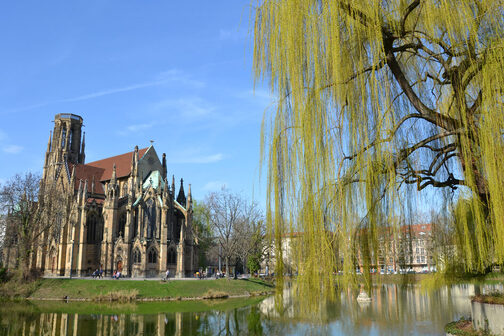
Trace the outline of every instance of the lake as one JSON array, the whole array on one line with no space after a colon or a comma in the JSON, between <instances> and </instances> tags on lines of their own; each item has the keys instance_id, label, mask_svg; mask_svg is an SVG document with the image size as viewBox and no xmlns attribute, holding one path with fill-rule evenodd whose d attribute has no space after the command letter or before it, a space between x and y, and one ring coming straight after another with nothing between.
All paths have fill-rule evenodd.
<instances>
[{"instance_id":1,"label":"lake","mask_svg":"<svg viewBox=\"0 0 504 336\"><path fill-rule=\"evenodd\" d=\"M434 291L422 291L419 286L390 285L375 286L371 303L361 304L356 301L357 291L342 291L340 300L333 302L321 302L318 310L307 315L300 302L286 289L283 295L263 298L194 301L99 304L83 302L44 302L40 301L16 303L3 301L0 308L0 335L97 335L101 336L116 335L327 335L444 335L443 329L446 324L463 316L471 316L470 296L474 294L474 284L446 286ZM502 284L481 285L481 292L502 291Z\"/></svg>"}]
</instances>

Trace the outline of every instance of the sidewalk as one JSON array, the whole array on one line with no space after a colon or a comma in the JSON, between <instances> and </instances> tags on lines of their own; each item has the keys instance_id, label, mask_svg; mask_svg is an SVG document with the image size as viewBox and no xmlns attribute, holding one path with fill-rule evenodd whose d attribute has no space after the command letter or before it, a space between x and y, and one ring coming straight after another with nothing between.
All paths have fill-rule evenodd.
<instances>
[{"instance_id":1,"label":"sidewalk","mask_svg":"<svg viewBox=\"0 0 504 336\"><path fill-rule=\"evenodd\" d=\"M144 277L122 277L118 280L125 281L123 280L129 281L133 280L134 281L161 281L164 279L160 277L142 278ZM205 280L215 280L215 277L200 278L190 277L181 278L169 277L168 281L191 280L196 280L200 281ZM72 279L100 280L116 280L109 276L101 278L94 278L90 276L86 276L82 277L72 276L71 280ZM44 276L41 278L48 279L69 279L69 276ZM238 279L247 279L247 276L239 276ZM229 278L233 280L233 277Z\"/></svg>"}]
</instances>

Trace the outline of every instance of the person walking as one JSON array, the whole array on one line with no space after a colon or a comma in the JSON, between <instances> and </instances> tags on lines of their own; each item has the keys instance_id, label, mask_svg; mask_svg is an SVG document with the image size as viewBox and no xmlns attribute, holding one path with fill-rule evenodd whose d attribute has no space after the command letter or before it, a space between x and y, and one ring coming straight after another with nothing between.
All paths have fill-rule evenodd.
<instances>
[{"instance_id":1,"label":"person walking","mask_svg":"<svg viewBox=\"0 0 504 336\"><path fill-rule=\"evenodd\" d=\"M166 276L165 280L168 281L170 272L168 268L166 271Z\"/></svg>"}]
</instances>

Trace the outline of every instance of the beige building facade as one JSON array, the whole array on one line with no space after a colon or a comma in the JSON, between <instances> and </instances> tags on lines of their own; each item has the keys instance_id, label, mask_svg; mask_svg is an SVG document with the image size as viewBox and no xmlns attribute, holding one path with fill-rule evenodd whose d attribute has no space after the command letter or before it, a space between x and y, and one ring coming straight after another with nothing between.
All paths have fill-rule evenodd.
<instances>
[{"instance_id":1,"label":"beige building facade","mask_svg":"<svg viewBox=\"0 0 504 336\"><path fill-rule=\"evenodd\" d=\"M54 219L54 224L43 236L32 259L32 267L47 276L85 276L100 268L106 277L117 271L128 277L162 277L169 268L171 276L181 277L190 276L197 268L197 243L192 234L192 197L190 184L186 197L182 178L176 195L175 178L168 184L166 157L164 153L160 160L153 145L140 149L136 146L131 152L85 164L85 140L82 132L83 118L73 114L57 114L54 121L54 128L48 142L41 184L41 188L54 183L67 200L67 204ZM13 248L4 248L5 265L12 265Z\"/></svg>"}]
</instances>

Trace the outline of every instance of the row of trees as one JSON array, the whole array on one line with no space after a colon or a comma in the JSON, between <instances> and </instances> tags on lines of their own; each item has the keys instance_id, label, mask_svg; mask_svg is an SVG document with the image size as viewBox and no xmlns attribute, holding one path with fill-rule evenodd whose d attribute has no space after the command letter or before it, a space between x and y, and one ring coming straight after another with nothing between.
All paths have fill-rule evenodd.
<instances>
[{"instance_id":1,"label":"row of trees","mask_svg":"<svg viewBox=\"0 0 504 336\"><path fill-rule=\"evenodd\" d=\"M256 203L248 201L238 194L232 192L224 188L219 191L208 194L203 202L196 202L194 209L194 224L197 238L199 236L200 249L203 255L212 259L221 258L224 262L227 276L230 277L229 266L232 261L236 264L241 264L244 272L249 272L253 273L259 270L266 245L265 224L263 215Z\"/></svg>"}]
</instances>

